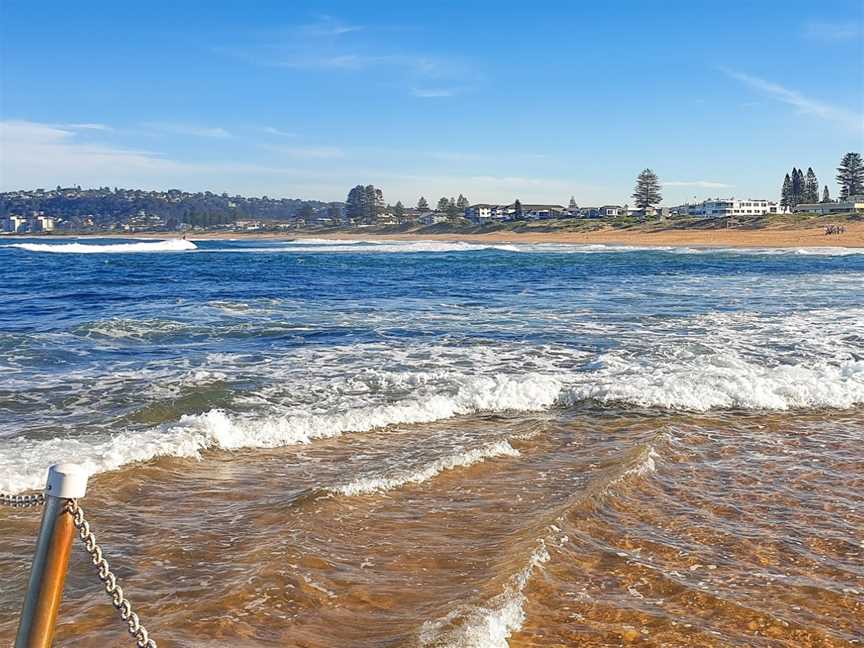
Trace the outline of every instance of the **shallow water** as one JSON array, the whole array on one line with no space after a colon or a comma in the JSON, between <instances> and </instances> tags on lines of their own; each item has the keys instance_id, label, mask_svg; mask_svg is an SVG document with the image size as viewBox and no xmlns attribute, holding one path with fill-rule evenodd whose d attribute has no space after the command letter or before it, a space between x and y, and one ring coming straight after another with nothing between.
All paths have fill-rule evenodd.
<instances>
[{"instance_id":1,"label":"shallow water","mask_svg":"<svg viewBox=\"0 0 864 648\"><path fill-rule=\"evenodd\" d=\"M42 485L47 464L73 458L94 472L84 505L131 600L163 646L618 646L844 646L864 643L864 256L839 250L727 250L425 243L207 241L184 245L90 240L72 247L42 240L0 250L6 272L0 297L0 492L24 492ZM73 557L57 645L94 646L126 640L80 550ZM12 641L39 514L0 509L0 644Z\"/></svg>"}]
</instances>

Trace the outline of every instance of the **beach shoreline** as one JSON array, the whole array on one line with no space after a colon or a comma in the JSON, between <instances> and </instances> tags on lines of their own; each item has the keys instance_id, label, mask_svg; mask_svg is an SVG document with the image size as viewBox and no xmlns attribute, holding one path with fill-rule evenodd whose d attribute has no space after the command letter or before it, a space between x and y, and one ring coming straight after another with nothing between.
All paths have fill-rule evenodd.
<instances>
[{"instance_id":1,"label":"beach shoreline","mask_svg":"<svg viewBox=\"0 0 864 648\"><path fill-rule=\"evenodd\" d=\"M840 235L826 235L822 225L806 227L768 227L757 229L705 229L665 227L616 229L611 227L590 231L538 231L432 232L412 230L397 232L362 228L337 230L295 230L280 232L238 232L230 231L208 232L186 232L185 237L190 240L280 240L303 239L403 241L454 241L479 244L500 243L607 245L643 247L669 247L800 248L838 247L849 248L864 248L864 222L848 222L845 233ZM40 235L46 238L98 238L163 239L180 238L183 234L171 232L148 232L126 233L101 232Z\"/></svg>"}]
</instances>

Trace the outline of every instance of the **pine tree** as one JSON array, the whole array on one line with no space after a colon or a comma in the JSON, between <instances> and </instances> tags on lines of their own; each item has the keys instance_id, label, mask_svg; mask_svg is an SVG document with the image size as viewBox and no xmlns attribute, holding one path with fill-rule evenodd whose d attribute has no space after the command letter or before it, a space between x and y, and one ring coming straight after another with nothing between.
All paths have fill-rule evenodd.
<instances>
[{"instance_id":1,"label":"pine tree","mask_svg":"<svg viewBox=\"0 0 864 648\"><path fill-rule=\"evenodd\" d=\"M521 201L517 198L514 204L514 218L520 221L523 217L523 211Z\"/></svg>"},{"instance_id":2,"label":"pine tree","mask_svg":"<svg viewBox=\"0 0 864 648\"><path fill-rule=\"evenodd\" d=\"M405 210L404 206L401 201L397 201L396 205L394 206L393 211L394 216L398 219L404 218Z\"/></svg>"},{"instance_id":3,"label":"pine tree","mask_svg":"<svg viewBox=\"0 0 864 648\"><path fill-rule=\"evenodd\" d=\"M449 200L445 197L441 197L437 204L437 211L442 212L446 212L448 208L449 204Z\"/></svg>"},{"instance_id":4,"label":"pine tree","mask_svg":"<svg viewBox=\"0 0 864 648\"><path fill-rule=\"evenodd\" d=\"M446 209L447 214L450 219L455 219L459 214L460 210L455 199L451 197L448 202Z\"/></svg>"},{"instance_id":5,"label":"pine tree","mask_svg":"<svg viewBox=\"0 0 864 648\"><path fill-rule=\"evenodd\" d=\"M469 206L469 201L464 195L460 193L456 201L456 206L463 210Z\"/></svg>"},{"instance_id":6,"label":"pine tree","mask_svg":"<svg viewBox=\"0 0 864 648\"><path fill-rule=\"evenodd\" d=\"M792 181L788 172L785 176L781 192L781 196L780 205L785 208L790 208L793 206Z\"/></svg>"},{"instance_id":7,"label":"pine tree","mask_svg":"<svg viewBox=\"0 0 864 648\"><path fill-rule=\"evenodd\" d=\"M639 175L632 196L635 199L637 208L644 210L662 201L662 197L660 193L660 184L657 175L650 169L645 168Z\"/></svg>"},{"instance_id":8,"label":"pine tree","mask_svg":"<svg viewBox=\"0 0 864 648\"><path fill-rule=\"evenodd\" d=\"M818 180L814 172L811 167L808 167L804 183L804 202L809 203L816 203L819 199L819 195Z\"/></svg>"},{"instance_id":9,"label":"pine tree","mask_svg":"<svg viewBox=\"0 0 864 648\"><path fill-rule=\"evenodd\" d=\"M827 203L831 201L829 191L827 185L826 186L825 184L824 189L822 196L822 201L823 203Z\"/></svg>"},{"instance_id":10,"label":"pine tree","mask_svg":"<svg viewBox=\"0 0 864 648\"><path fill-rule=\"evenodd\" d=\"M350 190L346 202L345 214L348 221L352 223L359 223L363 222L365 215L366 192L362 185L358 185Z\"/></svg>"},{"instance_id":11,"label":"pine tree","mask_svg":"<svg viewBox=\"0 0 864 648\"><path fill-rule=\"evenodd\" d=\"M796 167L793 167L791 176L792 184L790 207L794 207L801 202L803 191L803 180L802 182L803 175L799 175L800 173Z\"/></svg>"},{"instance_id":12,"label":"pine tree","mask_svg":"<svg viewBox=\"0 0 864 648\"><path fill-rule=\"evenodd\" d=\"M844 155L837 170L838 172L836 179L840 188L840 198L844 200L853 195L858 195L864 193L864 165L860 153L850 152Z\"/></svg>"},{"instance_id":13,"label":"pine tree","mask_svg":"<svg viewBox=\"0 0 864 648\"><path fill-rule=\"evenodd\" d=\"M571 196L570 198L568 207L572 210L577 208L577 204L575 200L575 196Z\"/></svg>"},{"instance_id":14,"label":"pine tree","mask_svg":"<svg viewBox=\"0 0 864 648\"><path fill-rule=\"evenodd\" d=\"M425 197L421 196L418 201L417 206L418 211L424 212L429 210L429 206L427 201Z\"/></svg>"}]
</instances>

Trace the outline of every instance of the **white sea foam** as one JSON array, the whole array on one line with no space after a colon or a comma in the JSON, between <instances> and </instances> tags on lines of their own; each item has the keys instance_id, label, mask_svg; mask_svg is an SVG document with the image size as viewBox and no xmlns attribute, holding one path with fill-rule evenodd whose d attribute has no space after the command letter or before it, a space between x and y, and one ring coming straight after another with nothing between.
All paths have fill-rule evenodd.
<instances>
[{"instance_id":1,"label":"white sea foam","mask_svg":"<svg viewBox=\"0 0 864 648\"><path fill-rule=\"evenodd\" d=\"M864 402L864 360L847 360L834 363L819 361L803 364L777 364L773 366L745 360L733 352L695 356L684 361L634 358L612 353L601 357L602 368L585 376L567 388L562 398L565 405L589 398L608 403L618 401L642 406L701 411L732 408L782 410L801 408L848 408Z\"/></svg>"},{"instance_id":2,"label":"white sea foam","mask_svg":"<svg viewBox=\"0 0 864 648\"><path fill-rule=\"evenodd\" d=\"M204 414L184 416L177 423L150 430L120 432L108 438L56 438L48 440L12 439L0 449L0 492L15 493L42 487L47 466L58 461L73 460L83 465L90 475L115 470L125 465L164 456L198 458L204 450L215 448L228 449L276 447L310 442L317 439L331 438L352 432L363 432L396 424L426 423L482 411L539 411L552 407L562 387L556 379L538 375L518 377L506 376L491 377L481 376L463 380L455 393L433 395L427 398L406 400L325 414L302 412L280 416L258 417L231 415L221 410L212 410Z\"/></svg>"},{"instance_id":3,"label":"white sea foam","mask_svg":"<svg viewBox=\"0 0 864 648\"><path fill-rule=\"evenodd\" d=\"M198 248L193 242L180 239L170 239L172 240L111 244L57 243L44 244L40 243L17 243L11 244L5 247L13 247L33 252L62 253L88 254L101 253L142 253L165 252L176 252L194 250Z\"/></svg>"},{"instance_id":4,"label":"white sea foam","mask_svg":"<svg viewBox=\"0 0 864 648\"><path fill-rule=\"evenodd\" d=\"M531 556L526 566L511 579L502 593L492 599L487 605L474 607L464 606L458 608L441 620L425 622L421 630L419 639L422 646L447 646L451 648L508 648L510 637L522 627L526 618L524 607L526 600L524 592L535 570L551 558L543 541Z\"/></svg>"},{"instance_id":5,"label":"white sea foam","mask_svg":"<svg viewBox=\"0 0 864 648\"><path fill-rule=\"evenodd\" d=\"M481 447L465 451L439 459L419 470L412 472L401 472L382 477L364 477L343 485L327 489L336 494L349 496L370 494L387 491L399 488L408 484L417 484L430 480L444 471L462 467L467 467L482 462L487 459L504 456L513 457L519 456L519 451L512 447L508 441L504 440L488 444Z\"/></svg>"}]
</instances>

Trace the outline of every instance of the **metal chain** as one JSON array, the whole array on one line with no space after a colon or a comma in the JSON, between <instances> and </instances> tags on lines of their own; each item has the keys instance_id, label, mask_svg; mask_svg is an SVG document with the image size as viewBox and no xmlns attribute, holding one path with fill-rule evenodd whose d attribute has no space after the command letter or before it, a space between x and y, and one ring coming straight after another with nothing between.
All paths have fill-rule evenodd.
<instances>
[{"instance_id":1,"label":"metal chain","mask_svg":"<svg viewBox=\"0 0 864 648\"><path fill-rule=\"evenodd\" d=\"M136 641L137 648L157 648L156 642L149 638L147 630L141 623L137 614L132 611L131 603L124 597L122 588L118 585L116 577L110 570L109 564L103 556L102 548L97 544L95 534L91 532L89 523L84 517L84 512L75 499L70 499L68 503L68 510L73 516L73 522L86 549L91 558L92 564L96 567L99 580L103 583L106 593L110 596L113 607L118 610L121 619L127 624L129 633Z\"/></svg>"},{"instance_id":2,"label":"metal chain","mask_svg":"<svg viewBox=\"0 0 864 648\"><path fill-rule=\"evenodd\" d=\"M14 508L25 508L39 506L44 504L45 498L43 494L27 495L9 495L0 493L0 505L10 506Z\"/></svg>"}]
</instances>

